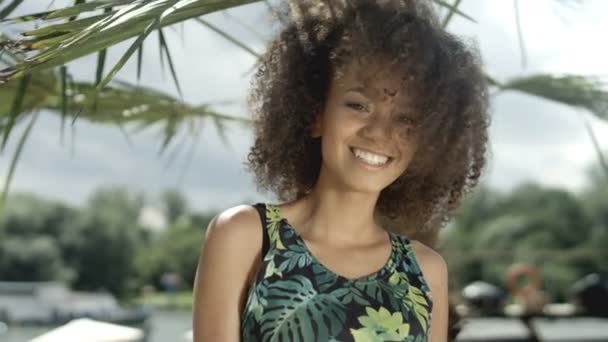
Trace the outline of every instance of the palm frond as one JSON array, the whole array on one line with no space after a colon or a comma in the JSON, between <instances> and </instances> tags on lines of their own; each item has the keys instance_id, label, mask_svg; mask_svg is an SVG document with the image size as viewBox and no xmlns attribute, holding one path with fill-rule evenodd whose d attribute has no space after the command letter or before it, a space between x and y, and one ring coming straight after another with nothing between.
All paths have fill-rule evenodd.
<instances>
[{"instance_id":1,"label":"palm frond","mask_svg":"<svg viewBox=\"0 0 608 342\"><path fill-rule=\"evenodd\" d=\"M148 1L128 0L99 0L76 5L59 10L47 12L38 18L49 20L82 14L84 12L108 8L113 8L112 12L108 12L98 16L97 20L92 22L87 18L80 19L65 23L53 24L39 30L25 33L25 38L13 41L4 45L12 50L28 52L35 51L36 53L25 61L14 66L0 71L0 82L22 77L26 73L30 73L38 70L55 67L81 57L109 47L132 37L145 37L148 30L155 29L217 11L259 1L260 0L225 0L221 1L213 0L152 0ZM83 25L82 20L87 21L88 26Z\"/></svg>"},{"instance_id":2,"label":"palm frond","mask_svg":"<svg viewBox=\"0 0 608 342\"><path fill-rule=\"evenodd\" d=\"M24 0L13 0L13 1L0 10L0 20L5 18L11 14ZM1 4L1 0L0 2Z\"/></svg>"},{"instance_id":3,"label":"palm frond","mask_svg":"<svg viewBox=\"0 0 608 342\"><path fill-rule=\"evenodd\" d=\"M517 91L549 100L575 107L586 109L601 119L608 120L608 90L606 90L606 83L596 77L589 77L577 75L567 75L537 74L537 75L515 78L499 85L499 89L503 91L508 90Z\"/></svg>"},{"instance_id":4,"label":"palm frond","mask_svg":"<svg viewBox=\"0 0 608 342\"><path fill-rule=\"evenodd\" d=\"M526 67L527 63L527 54L524 40L523 35L523 30L520 17L521 15L519 7L519 0L513 0L514 6L514 12L515 16L516 28L518 38L518 42L520 50L520 54L521 62L522 67Z\"/></svg>"},{"instance_id":5,"label":"palm frond","mask_svg":"<svg viewBox=\"0 0 608 342\"><path fill-rule=\"evenodd\" d=\"M222 12L224 16L224 17L231 21L233 21L246 30L260 41L264 42L266 39L258 30L251 25L230 14L227 10Z\"/></svg>"},{"instance_id":6,"label":"palm frond","mask_svg":"<svg viewBox=\"0 0 608 342\"><path fill-rule=\"evenodd\" d=\"M605 87L605 83L594 77L587 77L575 75L565 75L561 76L545 74L531 76L514 79L498 86L503 90L512 90L522 92L526 94L536 96L580 109L584 109L592 113L599 118L608 121L608 92ZM608 178L608 165L594 133L591 127L583 117L584 123L591 140L602 169Z\"/></svg>"},{"instance_id":7,"label":"palm frond","mask_svg":"<svg viewBox=\"0 0 608 342\"><path fill-rule=\"evenodd\" d=\"M76 59L107 48L127 39L141 36L154 21L158 20L157 26L162 27L214 12L260 1L259 0L94 0L73 5L61 9L36 13L9 19L3 23L41 21L45 22L49 25L23 33L25 38L4 43L4 47L15 51L35 53L25 61L0 71L0 83L21 77L25 74L62 65ZM455 14L474 21L471 17L457 9L457 5L452 5L443 0L434 0L438 5L449 9L447 22ZM93 14L90 16L65 22L55 23L57 20L82 16L84 14ZM105 12L101 14L94 14L101 10ZM254 51L248 48L249 53Z\"/></svg>"},{"instance_id":8,"label":"palm frond","mask_svg":"<svg viewBox=\"0 0 608 342\"><path fill-rule=\"evenodd\" d=\"M581 116L585 125L586 130L590 137L595 151L598 158L600 167L603 171L608 181L608 162L605 157L603 153L602 149L599 143L591 125L590 125L588 121L585 117L585 113L582 111Z\"/></svg>"},{"instance_id":9,"label":"palm frond","mask_svg":"<svg viewBox=\"0 0 608 342\"><path fill-rule=\"evenodd\" d=\"M60 67L61 90L61 121L60 138L63 143L65 129L65 125L68 109L68 72L66 66Z\"/></svg>"},{"instance_id":10,"label":"palm frond","mask_svg":"<svg viewBox=\"0 0 608 342\"><path fill-rule=\"evenodd\" d=\"M195 20L213 31L217 33L224 38L254 56L258 58L261 56L251 48L246 45L222 30L201 18L196 18Z\"/></svg>"},{"instance_id":11,"label":"palm frond","mask_svg":"<svg viewBox=\"0 0 608 342\"><path fill-rule=\"evenodd\" d=\"M27 75L21 79L9 113L6 116L6 125L3 125L2 140L0 144L0 151L4 151L7 142L10 134L18 116L22 109L23 104L31 77L31 75Z\"/></svg>"},{"instance_id":12,"label":"palm frond","mask_svg":"<svg viewBox=\"0 0 608 342\"><path fill-rule=\"evenodd\" d=\"M182 96L183 96L175 68L171 57L170 50L168 46L168 43L163 33L162 28L159 28L158 31L159 35L161 52L161 57L163 53L164 53L167 59L172 76L177 90L181 97Z\"/></svg>"},{"instance_id":13,"label":"palm frond","mask_svg":"<svg viewBox=\"0 0 608 342\"><path fill-rule=\"evenodd\" d=\"M446 27L454 16L454 15L458 15L472 22L476 23L475 19L466 14L459 10L460 5L462 0L455 0L454 4L450 4L443 0L433 0L436 4L447 9L447 13L442 22L442 27Z\"/></svg>"},{"instance_id":14,"label":"palm frond","mask_svg":"<svg viewBox=\"0 0 608 342\"><path fill-rule=\"evenodd\" d=\"M101 124L117 125L129 141L129 135L124 128L128 125L141 128L165 126L163 142L159 152L164 152L183 127L190 128L190 134L196 135L201 133L192 131L192 127L197 121L212 120L220 130L224 127L223 123L228 121L249 125L250 119L216 112L210 103L192 105L170 95L154 89L115 80L107 87L97 94L97 83L73 82L66 68L62 66L58 78L53 71L44 71L24 77L20 82L11 82L0 88L0 134L6 143L8 135L19 122L44 109L61 115L63 128L65 119L78 116L82 119ZM3 197L9 189L13 172L20 157L23 145L28 136L37 114L35 114L18 143L17 149L10 165L9 176L5 181ZM27 92L21 92L25 84L29 84ZM16 92L23 96L14 96Z\"/></svg>"},{"instance_id":15,"label":"palm frond","mask_svg":"<svg viewBox=\"0 0 608 342\"><path fill-rule=\"evenodd\" d=\"M11 161L8 174L5 180L5 183L0 196L0 210L2 209L8 195L9 191L10 185L12 181L17 164L19 160L28 137L38 117L39 113L40 112L36 112L32 117L28 125L22 135L20 139L15 152Z\"/></svg>"}]
</instances>

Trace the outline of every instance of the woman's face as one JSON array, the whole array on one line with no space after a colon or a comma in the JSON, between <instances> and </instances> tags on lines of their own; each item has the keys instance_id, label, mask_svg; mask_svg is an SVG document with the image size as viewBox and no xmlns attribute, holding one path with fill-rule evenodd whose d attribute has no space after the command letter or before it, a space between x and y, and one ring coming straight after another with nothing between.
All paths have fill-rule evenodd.
<instances>
[{"instance_id":1,"label":"woman's face","mask_svg":"<svg viewBox=\"0 0 608 342\"><path fill-rule=\"evenodd\" d=\"M406 170L416 151L415 117L417 113L413 113L409 96L400 89L400 79L397 73L392 74L386 67L361 64L355 61L346 66L341 78L332 82L324 110L316 119L311 135L321 137L322 163L321 177L328 176L331 180L349 188L364 192L379 192L390 184Z\"/></svg>"}]
</instances>

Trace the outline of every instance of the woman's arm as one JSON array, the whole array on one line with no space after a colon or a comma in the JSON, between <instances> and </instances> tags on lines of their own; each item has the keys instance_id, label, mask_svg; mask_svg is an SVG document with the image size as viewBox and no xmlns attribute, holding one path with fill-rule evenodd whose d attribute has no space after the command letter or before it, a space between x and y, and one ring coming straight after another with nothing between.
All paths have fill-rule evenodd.
<instances>
[{"instance_id":1,"label":"woman's arm","mask_svg":"<svg viewBox=\"0 0 608 342\"><path fill-rule=\"evenodd\" d=\"M446 342L448 334L448 277L447 266L442 256L432 249L417 241L412 241L412 246L417 260L419 264L424 277L429 286L433 302L431 321L430 337L429 342Z\"/></svg>"},{"instance_id":2,"label":"woman's arm","mask_svg":"<svg viewBox=\"0 0 608 342\"><path fill-rule=\"evenodd\" d=\"M194 284L193 323L193 342L207 342L240 341L240 317L246 298L249 285L257 266L261 251L262 239L261 223L255 208L245 205L241 205L226 210L215 217L208 225L205 242L201 252Z\"/></svg>"}]
</instances>

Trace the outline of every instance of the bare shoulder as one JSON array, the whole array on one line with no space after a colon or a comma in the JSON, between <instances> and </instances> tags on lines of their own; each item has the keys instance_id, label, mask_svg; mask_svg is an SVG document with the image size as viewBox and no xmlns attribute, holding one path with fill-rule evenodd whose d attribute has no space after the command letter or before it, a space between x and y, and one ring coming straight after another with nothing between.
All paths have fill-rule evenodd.
<instances>
[{"instance_id":1,"label":"bare shoulder","mask_svg":"<svg viewBox=\"0 0 608 342\"><path fill-rule=\"evenodd\" d=\"M194 341L236 341L239 337L239 330L240 318L250 284L259 263L262 241L262 225L256 209L249 205L239 205L227 209L216 215L208 225L202 250L200 254L194 286L193 319L193 327Z\"/></svg>"},{"instance_id":2,"label":"bare shoulder","mask_svg":"<svg viewBox=\"0 0 608 342\"><path fill-rule=\"evenodd\" d=\"M249 205L242 204L228 208L219 213L212 219L207 228L206 235L207 242L210 239L226 242L238 242L243 240L252 242L246 238L254 238L261 235L261 231L260 218L255 208Z\"/></svg>"},{"instance_id":3,"label":"bare shoulder","mask_svg":"<svg viewBox=\"0 0 608 342\"><path fill-rule=\"evenodd\" d=\"M255 271L256 260L260 258L262 239L262 227L259 215L253 206L243 204L228 208L219 213L212 219L207 228L204 246L201 256L206 258L208 262L215 264L217 266L224 266L234 271L233 274L246 274L245 282L249 282Z\"/></svg>"},{"instance_id":4,"label":"bare shoulder","mask_svg":"<svg viewBox=\"0 0 608 342\"><path fill-rule=\"evenodd\" d=\"M436 251L422 243L416 240L412 240L411 245L418 263L425 278L431 287L435 284L441 284L447 282L447 265L443 257Z\"/></svg>"},{"instance_id":5,"label":"bare shoulder","mask_svg":"<svg viewBox=\"0 0 608 342\"><path fill-rule=\"evenodd\" d=\"M449 303L448 294L448 274L446 262L441 255L431 248L418 241L411 241L411 245L423 275L430 289L430 294L433 303L430 330L429 342L444 342L448 340Z\"/></svg>"}]
</instances>

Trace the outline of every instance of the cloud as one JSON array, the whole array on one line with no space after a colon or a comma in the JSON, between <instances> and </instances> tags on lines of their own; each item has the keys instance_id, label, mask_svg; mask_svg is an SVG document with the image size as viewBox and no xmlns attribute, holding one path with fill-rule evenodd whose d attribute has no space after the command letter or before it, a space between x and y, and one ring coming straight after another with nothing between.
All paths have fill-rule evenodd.
<instances>
[{"instance_id":1,"label":"cloud","mask_svg":"<svg viewBox=\"0 0 608 342\"><path fill-rule=\"evenodd\" d=\"M549 101L515 92L506 92L495 95L492 104L491 146L492 152L487 180L490 185L507 190L524 181L535 181L545 185L562 187L575 191L581 190L586 181L585 168L598 161L590 139L585 129L581 115L588 117L602 147L608 151L608 122L591 117L589 113ZM606 2L586 3L570 12L552 1L522 2L520 8L528 61L527 67L522 69L512 2L478 2L464 2L463 11L479 20L477 25L460 18L456 19L450 27L452 32L476 38L481 48L487 71L501 80L542 72L560 73L575 72L586 74L606 74L606 64L598 61L596 51L606 47L596 48L596 44L590 37L592 32L606 31L608 27L597 13L605 13ZM569 22L564 23L557 13L565 11Z\"/></svg>"}]
</instances>

